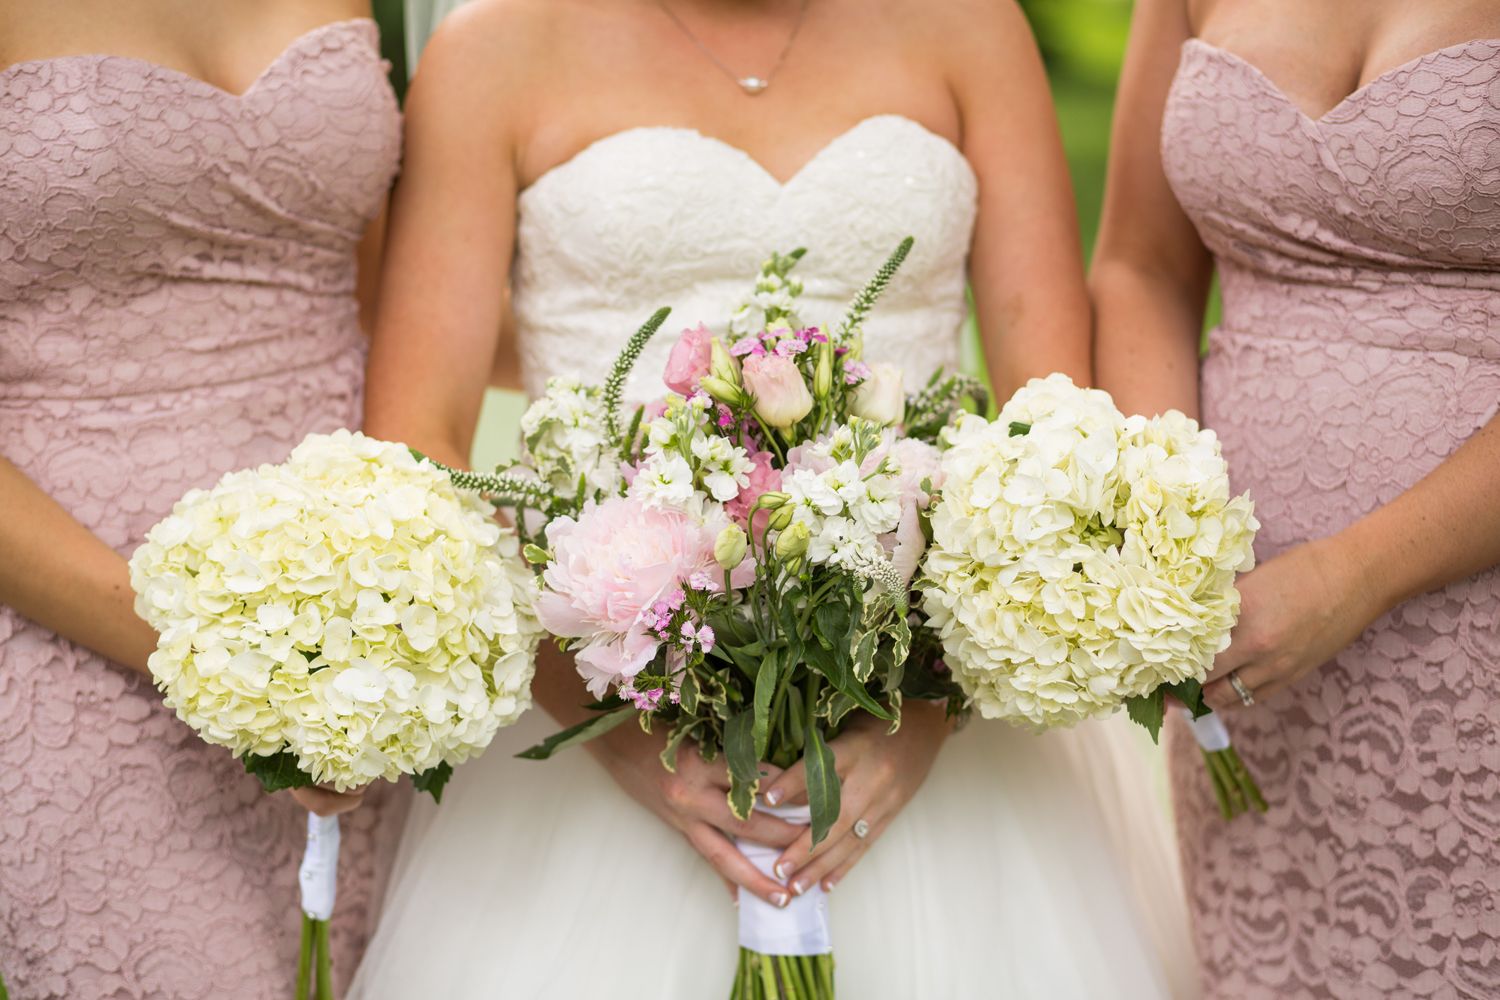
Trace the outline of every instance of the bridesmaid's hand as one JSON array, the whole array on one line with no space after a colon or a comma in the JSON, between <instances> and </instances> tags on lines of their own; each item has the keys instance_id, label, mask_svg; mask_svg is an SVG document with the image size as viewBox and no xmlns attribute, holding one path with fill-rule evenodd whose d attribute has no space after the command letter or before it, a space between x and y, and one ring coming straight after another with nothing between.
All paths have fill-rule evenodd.
<instances>
[{"instance_id":1,"label":"bridesmaid's hand","mask_svg":"<svg viewBox=\"0 0 1500 1000\"><path fill-rule=\"evenodd\" d=\"M362 787L342 793L334 790L332 786L315 786L292 789L291 794L294 799L307 810L321 817L335 816L350 812L361 806L366 788Z\"/></svg>"},{"instance_id":2,"label":"bridesmaid's hand","mask_svg":"<svg viewBox=\"0 0 1500 1000\"><path fill-rule=\"evenodd\" d=\"M795 840L804 828L756 811L745 821L736 820L727 803L729 780L724 758L707 763L693 745L684 745L678 754L675 773L666 771L661 762L662 737L643 733L638 726L627 723L588 745L618 784L633 798L681 834L724 880L732 893L737 885L779 908L789 901L785 887L760 872L737 848L732 838L742 838L773 847L784 847ZM769 764L760 765L768 780L778 778L781 772Z\"/></svg>"},{"instance_id":3,"label":"bridesmaid's hand","mask_svg":"<svg viewBox=\"0 0 1500 1000\"><path fill-rule=\"evenodd\" d=\"M951 727L944 704L909 700L903 707L901 728L892 736L887 723L867 715L856 716L830 744L841 783L841 807L839 817L824 840L814 849L807 827L779 859L774 870L788 878L788 884L798 896L819 881L830 891L858 861L921 787ZM806 775L801 761L762 789L767 801L774 805L806 803ZM865 837L854 836L853 827L859 820L869 825Z\"/></svg>"},{"instance_id":4,"label":"bridesmaid's hand","mask_svg":"<svg viewBox=\"0 0 1500 1000\"><path fill-rule=\"evenodd\" d=\"M1232 634L1232 645L1217 657L1204 690L1205 701L1216 711L1240 708L1243 704L1227 678L1233 671L1258 702L1269 699L1331 659L1355 640L1387 607L1378 590L1376 573L1338 536L1302 544L1257 567L1237 582L1242 602L1240 619Z\"/></svg>"}]
</instances>

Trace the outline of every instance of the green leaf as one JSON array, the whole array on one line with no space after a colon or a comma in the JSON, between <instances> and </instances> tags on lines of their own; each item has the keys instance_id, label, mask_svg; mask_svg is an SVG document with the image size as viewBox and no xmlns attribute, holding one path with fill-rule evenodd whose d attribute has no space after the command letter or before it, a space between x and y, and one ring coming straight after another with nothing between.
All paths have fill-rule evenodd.
<instances>
[{"instance_id":1,"label":"green leaf","mask_svg":"<svg viewBox=\"0 0 1500 1000\"><path fill-rule=\"evenodd\" d=\"M774 650L762 662L755 681L753 738L754 752L756 761L764 759L768 742L771 704L781 675L779 657Z\"/></svg>"},{"instance_id":2,"label":"green leaf","mask_svg":"<svg viewBox=\"0 0 1500 1000\"><path fill-rule=\"evenodd\" d=\"M1165 700L1166 690L1163 686L1144 696L1137 696L1126 701L1127 713L1132 720L1146 728L1154 742L1159 742L1159 735L1165 716Z\"/></svg>"},{"instance_id":3,"label":"green leaf","mask_svg":"<svg viewBox=\"0 0 1500 1000\"><path fill-rule=\"evenodd\" d=\"M872 697L862 684L853 677L850 669L849 654L843 650L825 651L815 644L806 649L805 661L809 667L824 676L835 688L849 697L860 707L876 717L889 721L893 719L891 713Z\"/></svg>"},{"instance_id":4,"label":"green leaf","mask_svg":"<svg viewBox=\"0 0 1500 1000\"><path fill-rule=\"evenodd\" d=\"M1025 422L1015 421L1011 421L1009 425L1009 436L1013 437L1027 435L1031 429L1032 425Z\"/></svg>"},{"instance_id":5,"label":"green leaf","mask_svg":"<svg viewBox=\"0 0 1500 1000\"><path fill-rule=\"evenodd\" d=\"M603 735L635 715L635 710L629 706L624 706L586 720L552 735L542 742L517 754L518 759L545 760L564 749Z\"/></svg>"},{"instance_id":6,"label":"green leaf","mask_svg":"<svg viewBox=\"0 0 1500 1000\"><path fill-rule=\"evenodd\" d=\"M659 756L664 768L670 773L675 773L678 753L681 745L694 730L692 726L685 723L674 728L669 735L666 745Z\"/></svg>"},{"instance_id":7,"label":"green leaf","mask_svg":"<svg viewBox=\"0 0 1500 1000\"><path fill-rule=\"evenodd\" d=\"M426 771L412 776L412 783L417 792L425 792L431 795L435 803L440 803L443 789L452 776L453 770L452 765L445 761Z\"/></svg>"},{"instance_id":8,"label":"green leaf","mask_svg":"<svg viewBox=\"0 0 1500 1000\"><path fill-rule=\"evenodd\" d=\"M748 817L752 808L760 777L758 763L759 758L755 751L753 732L754 715L753 710L745 710L735 715L726 723L724 731L724 751L728 766L731 782L728 798L730 808L736 817L743 820Z\"/></svg>"},{"instance_id":9,"label":"green leaf","mask_svg":"<svg viewBox=\"0 0 1500 1000\"><path fill-rule=\"evenodd\" d=\"M831 600L819 605L814 612L815 635L820 645L827 649L832 649L843 640L849 631L850 615L847 606L840 602Z\"/></svg>"},{"instance_id":10,"label":"green leaf","mask_svg":"<svg viewBox=\"0 0 1500 1000\"><path fill-rule=\"evenodd\" d=\"M876 631L872 630L861 635L854 650L853 659L853 673L856 680L862 683L869 680L874 668L874 654L879 642L879 635Z\"/></svg>"},{"instance_id":11,"label":"green leaf","mask_svg":"<svg viewBox=\"0 0 1500 1000\"><path fill-rule=\"evenodd\" d=\"M1200 681L1189 679L1178 683L1166 686L1167 692L1174 696L1190 710L1194 719L1210 714L1212 710L1203 699L1203 686Z\"/></svg>"},{"instance_id":12,"label":"green leaf","mask_svg":"<svg viewBox=\"0 0 1500 1000\"><path fill-rule=\"evenodd\" d=\"M276 792L281 790L310 787L316 784L311 776L299 768L296 755L285 749L270 756L246 755L242 761L247 772L256 777L266 792Z\"/></svg>"},{"instance_id":13,"label":"green leaf","mask_svg":"<svg viewBox=\"0 0 1500 1000\"><path fill-rule=\"evenodd\" d=\"M683 712L689 716L696 715L698 708L698 685L694 671L689 670L685 672L679 691L680 706Z\"/></svg>"},{"instance_id":14,"label":"green leaf","mask_svg":"<svg viewBox=\"0 0 1500 1000\"><path fill-rule=\"evenodd\" d=\"M807 723L804 753L804 760L811 819L812 845L815 846L825 838L840 813L840 784L836 769L834 755L814 718Z\"/></svg>"}]
</instances>

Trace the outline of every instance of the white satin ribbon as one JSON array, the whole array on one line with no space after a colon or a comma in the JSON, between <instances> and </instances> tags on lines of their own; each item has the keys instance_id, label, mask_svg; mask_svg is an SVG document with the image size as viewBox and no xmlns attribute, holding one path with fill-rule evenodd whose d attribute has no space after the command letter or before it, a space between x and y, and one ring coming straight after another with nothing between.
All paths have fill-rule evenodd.
<instances>
[{"instance_id":1,"label":"white satin ribbon","mask_svg":"<svg viewBox=\"0 0 1500 1000\"><path fill-rule=\"evenodd\" d=\"M302 909L308 916L318 920L330 920L335 904L336 892L337 865L340 843L340 828L337 816L320 817L309 811L307 844L299 872Z\"/></svg>"},{"instance_id":2,"label":"white satin ribbon","mask_svg":"<svg viewBox=\"0 0 1500 1000\"><path fill-rule=\"evenodd\" d=\"M820 884L816 883L798 896L788 891L790 900L786 908L778 908L743 889L739 889L739 942L741 946L761 954L772 955L801 956L828 954L833 950L828 916L827 897ZM773 867L782 850L740 839L736 841L738 848L761 872L781 883L787 884L774 874ZM754 809L799 825L810 825L810 809L806 806L772 808L758 801Z\"/></svg>"},{"instance_id":3,"label":"white satin ribbon","mask_svg":"<svg viewBox=\"0 0 1500 1000\"><path fill-rule=\"evenodd\" d=\"M1208 752L1216 752L1227 750L1231 745L1229 733L1218 715L1212 712L1194 720L1190 710L1183 706L1179 706L1179 710L1186 721L1201 749Z\"/></svg>"}]
</instances>

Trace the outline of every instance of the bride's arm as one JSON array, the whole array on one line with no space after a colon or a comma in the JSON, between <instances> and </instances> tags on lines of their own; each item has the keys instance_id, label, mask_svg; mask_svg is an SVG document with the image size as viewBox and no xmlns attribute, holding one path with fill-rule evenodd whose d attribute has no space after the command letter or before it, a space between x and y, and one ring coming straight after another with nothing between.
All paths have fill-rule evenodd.
<instances>
[{"instance_id":1,"label":"bride's arm","mask_svg":"<svg viewBox=\"0 0 1500 1000\"><path fill-rule=\"evenodd\" d=\"M954 88L962 120L962 149L979 179L979 207L970 260L970 275L987 366L999 403L1029 379L1063 371L1081 384L1091 383L1089 303L1083 274L1074 196L1045 71L1025 17L1014 3L994 4L985 22L955 33Z\"/></svg>"},{"instance_id":2,"label":"bride's arm","mask_svg":"<svg viewBox=\"0 0 1500 1000\"><path fill-rule=\"evenodd\" d=\"M502 343L504 286L512 258L528 93L538 86L526 66L547 54L527 47L528 28L500 4L478 4L455 13L430 41L407 97L405 162L393 199L377 323L370 355L364 428L373 436L405 443L448 464L466 467L481 404L498 352L514 351L514 344ZM692 753L682 753L676 774L667 773L658 759L663 739L624 725L588 747L629 794L677 830L726 878L771 901L784 890L739 855L725 830L778 845L789 843L798 830L764 815L740 824L728 813L723 763L710 767ZM548 648L542 655L533 688L536 701L561 725L582 721L590 698L568 660Z\"/></svg>"}]
</instances>

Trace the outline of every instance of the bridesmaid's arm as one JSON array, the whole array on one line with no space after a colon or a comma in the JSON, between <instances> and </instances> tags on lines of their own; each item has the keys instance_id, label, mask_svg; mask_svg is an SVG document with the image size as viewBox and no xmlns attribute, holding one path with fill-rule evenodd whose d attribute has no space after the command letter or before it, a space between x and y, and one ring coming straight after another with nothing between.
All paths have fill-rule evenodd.
<instances>
[{"instance_id":1,"label":"bridesmaid's arm","mask_svg":"<svg viewBox=\"0 0 1500 1000\"><path fill-rule=\"evenodd\" d=\"M1215 660L1214 681L1205 687L1205 698L1216 710L1237 709L1241 703L1226 678L1233 670L1259 701L1274 695L1338 654L1383 614L1405 600L1500 565L1500 417L1495 417L1427 476L1406 492L1333 536L1296 546L1241 578L1242 613L1231 647Z\"/></svg>"},{"instance_id":2,"label":"bridesmaid's arm","mask_svg":"<svg viewBox=\"0 0 1500 1000\"><path fill-rule=\"evenodd\" d=\"M356 297L358 303L360 327L368 338L374 332L387 219L387 211L384 207L379 215L370 223L357 249L357 268Z\"/></svg>"},{"instance_id":3,"label":"bridesmaid's arm","mask_svg":"<svg viewBox=\"0 0 1500 1000\"><path fill-rule=\"evenodd\" d=\"M156 646L157 633L133 612L134 597L126 561L67 512L12 463L0 457L0 535L0 602L57 634L136 671L147 675L147 659Z\"/></svg>"},{"instance_id":4,"label":"bridesmaid's arm","mask_svg":"<svg viewBox=\"0 0 1500 1000\"><path fill-rule=\"evenodd\" d=\"M1062 371L1081 384L1091 384L1089 309L1082 268L1074 197L1046 74L1028 23L1017 5L1010 2L985 7L982 17L974 5L959 5L963 17L948 34L951 45L966 49L946 56L957 68L953 85L963 123L962 149L979 179L979 208L970 259L971 280L988 369L1000 403L1030 378Z\"/></svg>"},{"instance_id":5,"label":"bridesmaid's arm","mask_svg":"<svg viewBox=\"0 0 1500 1000\"><path fill-rule=\"evenodd\" d=\"M1173 408L1198 416L1198 346L1212 272L1212 259L1171 191L1161 163L1160 143L1164 106L1184 42L1192 35L1184 0L1140 0L1136 7L1115 110L1104 210L1090 277L1095 323L1094 365L1100 386L1112 393L1123 412L1152 414Z\"/></svg>"}]
</instances>

